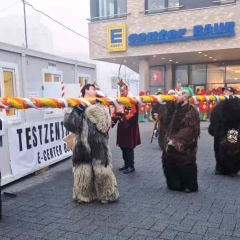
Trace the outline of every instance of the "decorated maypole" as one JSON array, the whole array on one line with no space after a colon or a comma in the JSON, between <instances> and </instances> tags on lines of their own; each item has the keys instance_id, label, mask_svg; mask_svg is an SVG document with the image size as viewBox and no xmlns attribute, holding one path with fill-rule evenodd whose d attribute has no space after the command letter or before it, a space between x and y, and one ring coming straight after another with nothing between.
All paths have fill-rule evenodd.
<instances>
[{"instance_id":1,"label":"decorated maypole","mask_svg":"<svg viewBox=\"0 0 240 240\"><path fill-rule=\"evenodd\" d=\"M121 68L123 64L124 60L123 60L120 65L119 67L118 76L118 85L121 86L119 84L121 80ZM118 88L117 86L117 95L115 96L119 97L119 93Z\"/></svg>"},{"instance_id":2,"label":"decorated maypole","mask_svg":"<svg viewBox=\"0 0 240 240\"><path fill-rule=\"evenodd\" d=\"M108 97L94 98L38 98L28 98L12 97L8 97L0 98L0 108L3 108L7 110L11 108L19 109L40 108L62 108L73 107L77 105L82 104L89 106L93 104L97 101L101 101L104 105L108 106L112 105L113 106L119 107L119 105L130 106L134 104L139 104L141 105L145 103L157 103L164 104L164 102L176 100L178 96L168 95L144 95L146 96L126 97L122 97L112 98ZM214 101L218 102L220 101L224 101L230 97L224 96L208 95L204 96L202 95L198 95L194 96L190 99L190 102L195 104L199 102L205 102ZM235 98L240 98L240 95L234 95Z\"/></svg>"}]
</instances>

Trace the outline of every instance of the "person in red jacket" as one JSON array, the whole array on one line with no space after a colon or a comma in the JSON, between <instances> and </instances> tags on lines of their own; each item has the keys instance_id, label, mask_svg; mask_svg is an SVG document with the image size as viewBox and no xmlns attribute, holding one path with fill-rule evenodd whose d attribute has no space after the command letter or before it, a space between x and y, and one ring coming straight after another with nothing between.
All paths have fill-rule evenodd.
<instances>
[{"instance_id":1,"label":"person in red jacket","mask_svg":"<svg viewBox=\"0 0 240 240\"><path fill-rule=\"evenodd\" d=\"M135 171L134 162L134 150L137 146L141 144L141 140L140 135L138 119L138 104L127 107L123 106L122 109L117 109L115 106L114 112L112 116L112 127L114 127L116 123L118 123L117 130L117 144L121 149L122 153L122 157L124 161L124 166L118 169L125 174L127 174ZM130 97L131 95L126 84L121 80L120 93L121 97Z\"/></svg>"}]
</instances>

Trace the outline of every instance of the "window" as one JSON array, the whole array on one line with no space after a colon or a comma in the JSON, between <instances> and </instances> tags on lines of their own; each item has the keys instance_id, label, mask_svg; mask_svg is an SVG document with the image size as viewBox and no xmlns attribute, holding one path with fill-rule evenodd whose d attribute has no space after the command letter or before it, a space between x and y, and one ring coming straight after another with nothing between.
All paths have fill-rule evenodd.
<instances>
[{"instance_id":1,"label":"window","mask_svg":"<svg viewBox=\"0 0 240 240\"><path fill-rule=\"evenodd\" d=\"M0 95L6 97L13 97L15 96L14 91L14 71L8 70L3 70L3 82L4 80L3 86L3 90L1 94ZM6 111L6 115L8 116L12 116L15 115L15 109L11 109L8 111Z\"/></svg>"},{"instance_id":2,"label":"window","mask_svg":"<svg viewBox=\"0 0 240 240\"><path fill-rule=\"evenodd\" d=\"M126 17L127 7L127 0L91 0L91 4L90 2L91 8L91 21L98 21L104 19L117 18L122 17Z\"/></svg>"},{"instance_id":3,"label":"window","mask_svg":"<svg viewBox=\"0 0 240 240\"><path fill-rule=\"evenodd\" d=\"M78 81L81 85L85 85L89 83L90 83L90 78L88 77L78 77Z\"/></svg>"},{"instance_id":4,"label":"window","mask_svg":"<svg viewBox=\"0 0 240 240\"><path fill-rule=\"evenodd\" d=\"M52 74L45 73L44 76L44 81L47 82L52 82Z\"/></svg>"},{"instance_id":5,"label":"window","mask_svg":"<svg viewBox=\"0 0 240 240\"><path fill-rule=\"evenodd\" d=\"M151 78L150 85L153 86L163 86L165 81L164 82L165 74L165 68L162 66L158 67L151 67L150 70L150 80Z\"/></svg>"},{"instance_id":6,"label":"window","mask_svg":"<svg viewBox=\"0 0 240 240\"><path fill-rule=\"evenodd\" d=\"M0 97L15 97L20 96L19 80L18 76L19 76L18 72L18 68L17 64L6 62L0 62ZM2 118L6 118L6 120L11 120L11 123L18 123L22 121L22 112L21 110L11 109L6 111L5 109L0 109L0 115Z\"/></svg>"},{"instance_id":7,"label":"window","mask_svg":"<svg viewBox=\"0 0 240 240\"><path fill-rule=\"evenodd\" d=\"M165 67L163 66L153 66L155 67L150 67L150 92L151 94L155 94L157 92L158 88L161 88L164 92L165 80Z\"/></svg>"},{"instance_id":8,"label":"window","mask_svg":"<svg viewBox=\"0 0 240 240\"><path fill-rule=\"evenodd\" d=\"M190 65L189 68L189 84L195 85L196 84L206 84L207 69L207 65L205 64L200 64L196 65Z\"/></svg>"},{"instance_id":9,"label":"window","mask_svg":"<svg viewBox=\"0 0 240 240\"><path fill-rule=\"evenodd\" d=\"M161 12L170 10L174 10L179 9L180 5L179 4L179 0L145 0L145 9L147 14L152 13Z\"/></svg>"},{"instance_id":10,"label":"window","mask_svg":"<svg viewBox=\"0 0 240 240\"><path fill-rule=\"evenodd\" d=\"M102 17L113 16L115 12L114 11L114 0L98 0L99 2L99 17Z\"/></svg>"},{"instance_id":11,"label":"window","mask_svg":"<svg viewBox=\"0 0 240 240\"><path fill-rule=\"evenodd\" d=\"M215 5L219 5L228 4L236 3L236 0L213 0L213 4Z\"/></svg>"},{"instance_id":12,"label":"window","mask_svg":"<svg viewBox=\"0 0 240 240\"><path fill-rule=\"evenodd\" d=\"M181 66L177 66L175 72L175 81L174 86L178 85L177 84L177 82L180 82L182 86L187 86L188 84L188 65L183 65Z\"/></svg>"},{"instance_id":13,"label":"window","mask_svg":"<svg viewBox=\"0 0 240 240\"><path fill-rule=\"evenodd\" d=\"M117 14L121 14L119 15L123 14L126 14L127 12L127 0L117 0Z\"/></svg>"},{"instance_id":14,"label":"window","mask_svg":"<svg viewBox=\"0 0 240 240\"><path fill-rule=\"evenodd\" d=\"M58 75L54 75L53 78L54 78L53 81L56 82L60 82L61 78L62 77Z\"/></svg>"},{"instance_id":15,"label":"window","mask_svg":"<svg viewBox=\"0 0 240 240\"><path fill-rule=\"evenodd\" d=\"M84 78L82 77L78 77L78 81L82 86L84 83Z\"/></svg>"},{"instance_id":16,"label":"window","mask_svg":"<svg viewBox=\"0 0 240 240\"><path fill-rule=\"evenodd\" d=\"M235 64L237 65L227 65L226 68L226 81L227 83L232 82L232 83L239 82L240 82L240 64Z\"/></svg>"},{"instance_id":17,"label":"window","mask_svg":"<svg viewBox=\"0 0 240 240\"><path fill-rule=\"evenodd\" d=\"M208 64L207 71L207 80L208 84L220 84L224 83L225 75L225 65L216 63L218 64Z\"/></svg>"},{"instance_id":18,"label":"window","mask_svg":"<svg viewBox=\"0 0 240 240\"><path fill-rule=\"evenodd\" d=\"M168 3L168 8L179 8L179 0L169 0Z\"/></svg>"},{"instance_id":19,"label":"window","mask_svg":"<svg viewBox=\"0 0 240 240\"><path fill-rule=\"evenodd\" d=\"M44 73L44 81L47 82L60 82L61 80L61 76L59 75L52 74L48 73Z\"/></svg>"},{"instance_id":20,"label":"window","mask_svg":"<svg viewBox=\"0 0 240 240\"><path fill-rule=\"evenodd\" d=\"M208 64L207 69L207 83L208 83L207 87L207 91L210 91L217 95L221 93L221 89L224 87L225 77L225 64L220 63L216 63L214 64Z\"/></svg>"}]
</instances>

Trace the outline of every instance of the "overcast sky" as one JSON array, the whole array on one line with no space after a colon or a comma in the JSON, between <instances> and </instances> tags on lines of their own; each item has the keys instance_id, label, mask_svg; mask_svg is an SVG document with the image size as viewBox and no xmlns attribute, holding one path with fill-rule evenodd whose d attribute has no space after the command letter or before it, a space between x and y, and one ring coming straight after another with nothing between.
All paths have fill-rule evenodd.
<instances>
[{"instance_id":1,"label":"overcast sky","mask_svg":"<svg viewBox=\"0 0 240 240\"><path fill-rule=\"evenodd\" d=\"M89 60L89 41L75 34L42 15L36 12L30 7L26 5L28 40L29 49L32 49L78 60L93 62ZM87 18L90 18L90 0L25 0L33 5L36 9L40 10L81 34L88 37L88 23ZM21 46L25 43L24 36L23 4L21 0L0 0L0 42L4 42L15 45ZM116 75L118 72L119 64L107 64L101 63L101 67L98 67L98 80L105 79L110 79L110 75ZM127 69L127 73L130 72L133 79L138 79L138 75ZM12 8L6 9L16 3ZM38 25L40 21L41 26Z\"/></svg>"},{"instance_id":2,"label":"overcast sky","mask_svg":"<svg viewBox=\"0 0 240 240\"><path fill-rule=\"evenodd\" d=\"M88 37L88 22L86 19L90 17L90 6L89 0L28 0L28 2L38 9L41 10L49 15L59 21L78 32ZM41 16L41 22L51 31L53 40L54 49L57 53L58 51L65 52L75 52L75 51L87 53L89 52L89 48L88 41L65 29L52 21L48 19L44 16ZM21 1L13 0L0 0L0 21L7 17L12 20L7 23L10 29L13 29L17 24L13 22L16 16L23 16L23 5ZM26 5L27 19L29 25L30 23L31 16L38 14ZM0 37L0 41L4 40L6 43L6 38L9 43L13 43L13 42L9 29L9 33L4 30L4 36L1 40L1 34ZM14 43L21 46L24 42L24 33L16 39L14 39ZM13 7L6 9L6 8L18 2L20 2ZM31 35L30 29L28 29L28 34ZM3 30L0 24L0 32ZM23 19L21 23L23 25ZM29 40L29 46L31 43ZM5 9L7 10L3 11Z\"/></svg>"}]
</instances>

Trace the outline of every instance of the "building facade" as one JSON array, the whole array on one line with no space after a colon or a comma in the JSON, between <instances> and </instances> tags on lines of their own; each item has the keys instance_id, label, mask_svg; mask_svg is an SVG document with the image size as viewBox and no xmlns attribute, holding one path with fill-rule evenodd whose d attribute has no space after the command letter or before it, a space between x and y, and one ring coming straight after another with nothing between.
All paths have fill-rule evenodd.
<instances>
[{"instance_id":1,"label":"building facade","mask_svg":"<svg viewBox=\"0 0 240 240\"><path fill-rule=\"evenodd\" d=\"M91 16L89 25L90 43L90 55L91 59L121 64L124 60L124 64L133 70L139 73L140 83L140 91L150 90L151 93L155 93L158 88L168 90L175 87L178 81L184 86L192 86L195 91L217 89L226 86L232 86L240 91L240 20L239 16L240 8L240 1L231 0L122 0L91 0Z\"/></svg>"}]
</instances>

